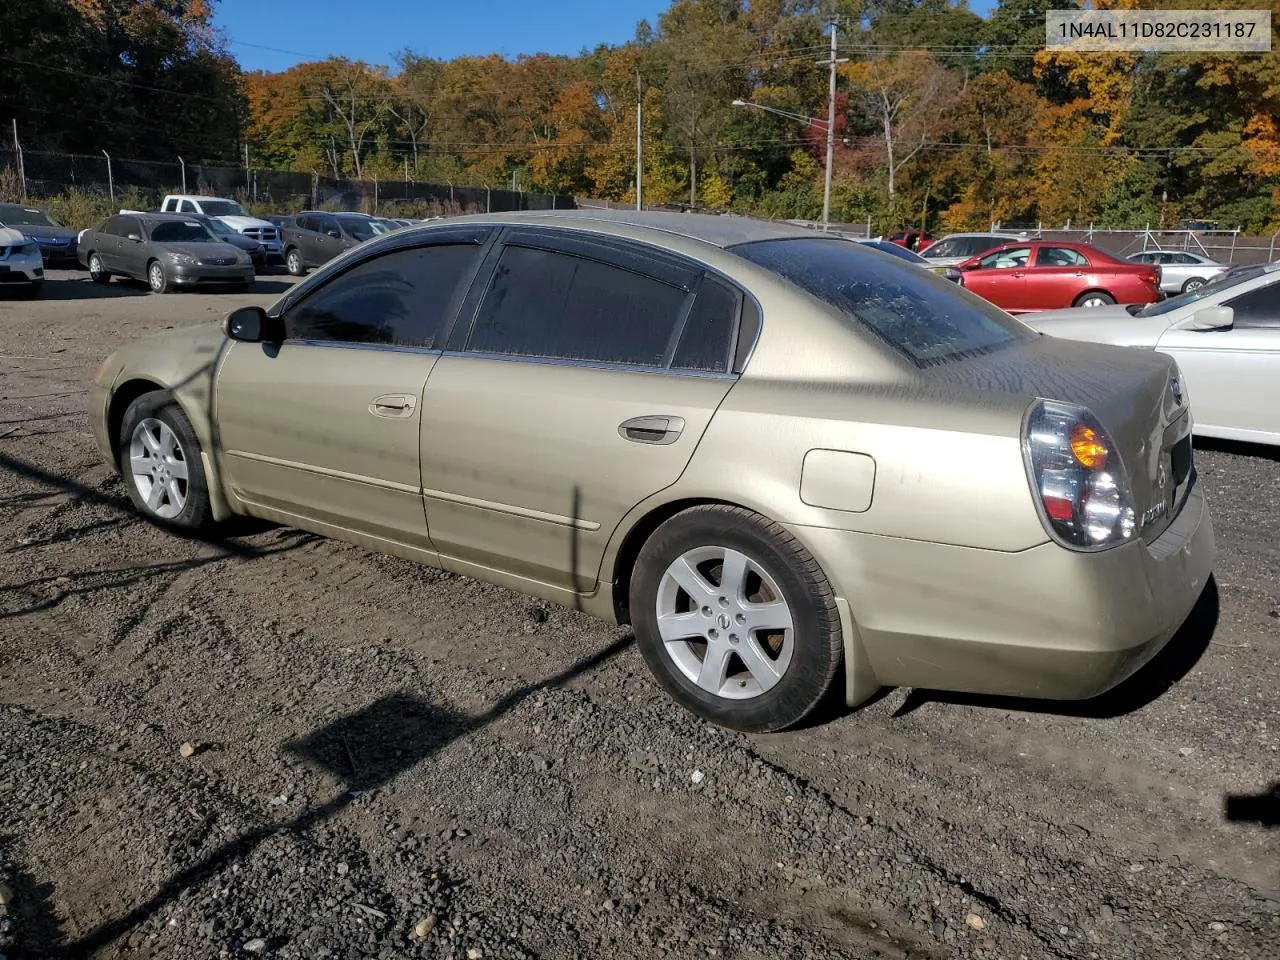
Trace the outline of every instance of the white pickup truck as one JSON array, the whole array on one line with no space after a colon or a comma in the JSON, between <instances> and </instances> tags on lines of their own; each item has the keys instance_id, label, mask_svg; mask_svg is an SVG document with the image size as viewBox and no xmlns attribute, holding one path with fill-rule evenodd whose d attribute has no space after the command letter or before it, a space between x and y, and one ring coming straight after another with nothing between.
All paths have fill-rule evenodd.
<instances>
[{"instance_id":1,"label":"white pickup truck","mask_svg":"<svg viewBox=\"0 0 1280 960\"><path fill-rule=\"evenodd\" d=\"M190 195L166 195L161 206L161 212L201 214L220 220L233 230L259 241L268 261L283 261L283 247L279 228L268 221L253 217L236 201L224 198Z\"/></svg>"}]
</instances>

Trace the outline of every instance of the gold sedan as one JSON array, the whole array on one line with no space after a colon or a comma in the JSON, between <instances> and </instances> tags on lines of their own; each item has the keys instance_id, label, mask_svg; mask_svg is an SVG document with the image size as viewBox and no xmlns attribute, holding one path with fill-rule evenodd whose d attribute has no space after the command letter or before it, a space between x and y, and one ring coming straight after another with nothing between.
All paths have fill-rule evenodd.
<instances>
[{"instance_id":1,"label":"gold sedan","mask_svg":"<svg viewBox=\"0 0 1280 960\"><path fill-rule=\"evenodd\" d=\"M1191 417L1174 362L1159 354L1045 338L956 285L870 249L802 229L729 217L573 212L454 219L392 233L332 261L271 307L236 310L222 327L177 331L127 346L103 363L92 388L92 420L102 452L122 473L137 509L157 523L189 531L245 514L356 542L633 625L643 655L661 684L687 708L724 725L761 732L799 723L838 689L854 705L885 684L1063 699L1091 697L1124 679L1160 649L1189 613L1210 575L1214 537L1190 450Z\"/></svg>"}]
</instances>

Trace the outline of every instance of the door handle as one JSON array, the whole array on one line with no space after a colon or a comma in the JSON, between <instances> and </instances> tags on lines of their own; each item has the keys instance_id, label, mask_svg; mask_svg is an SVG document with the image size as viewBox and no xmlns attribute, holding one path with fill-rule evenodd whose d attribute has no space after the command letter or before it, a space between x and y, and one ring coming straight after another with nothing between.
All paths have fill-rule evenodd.
<instances>
[{"instance_id":1,"label":"door handle","mask_svg":"<svg viewBox=\"0 0 1280 960\"><path fill-rule=\"evenodd\" d=\"M411 415L415 406L415 397L408 395L384 395L377 398L370 403L368 409L370 413L376 416L388 418L403 418Z\"/></svg>"},{"instance_id":2,"label":"door handle","mask_svg":"<svg viewBox=\"0 0 1280 960\"><path fill-rule=\"evenodd\" d=\"M1026 274L1022 272L1019 271L1011 273L1014 278L1023 278Z\"/></svg>"},{"instance_id":3,"label":"door handle","mask_svg":"<svg viewBox=\"0 0 1280 960\"><path fill-rule=\"evenodd\" d=\"M685 423L683 418L671 416L645 416L630 419L619 425L618 432L625 439L633 442L663 445L674 443L682 433Z\"/></svg>"}]
</instances>

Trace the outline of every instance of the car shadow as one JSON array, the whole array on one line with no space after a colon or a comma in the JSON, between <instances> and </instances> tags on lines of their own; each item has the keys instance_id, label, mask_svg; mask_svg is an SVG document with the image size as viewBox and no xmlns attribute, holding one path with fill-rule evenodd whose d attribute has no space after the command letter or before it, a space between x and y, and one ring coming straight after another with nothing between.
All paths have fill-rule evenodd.
<instances>
[{"instance_id":1,"label":"car shadow","mask_svg":"<svg viewBox=\"0 0 1280 960\"><path fill-rule=\"evenodd\" d=\"M1193 438L1195 450L1220 452L1235 455L1280 461L1280 446L1212 438L1197 437Z\"/></svg>"},{"instance_id":2,"label":"car shadow","mask_svg":"<svg viewBox=\"0 0 1280 960\"><path fill-rule=\"evenodd\" d=\"M95 283L86 275L76 278L49 278L45 280L38 299L59 301L146 296L150 294L147 284L118 279L106 284Z\"/></svg>"},{"instance_id":3,"label":"car shadow","mask_svg":"<svg viewBox=\"0 0 1280 960\"><path fill-rule=\"evenodd\" d=\"M1134 674L1107 692L1086 700L1064 701L912 689L894 713L894 718L908 715L930 703L937 703L1071 717L1098 719L1114 718L1135 712L1158 699L1190 673L1208 648L1219 619L1220 601L1216 579L1211 577L1186 620L1160 652Z\"/></svg>"},{"instance_id":4,"label":"car shadow","mask_svg":"<svg viewBox=\"0 0 1280 960\"><path fill-rule=\"evenodd\" d=\"M251 285L248 293L282 293L292 288L295 282L292 278L288 279L271 278L265 280L260 274Z\"/></svg>"}]
</instances>

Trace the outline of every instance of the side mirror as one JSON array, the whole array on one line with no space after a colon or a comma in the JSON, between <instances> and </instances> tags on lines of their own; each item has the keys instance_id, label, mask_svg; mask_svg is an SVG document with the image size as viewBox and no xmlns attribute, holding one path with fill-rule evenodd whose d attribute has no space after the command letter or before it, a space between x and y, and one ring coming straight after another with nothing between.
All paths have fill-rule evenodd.
<instances>
[{"instance_id":1,"label":"side mirror","mask_svg":"<svg viewBox=\"0 0 1280 960\"><path fill-rule=\"evenodd\" d=\"M1189 320L1184 322L1183 328L1194 331L1205 332L1232 329L1234 322L1234 308L1223 306L1216 307L1204 307L1196 310Z\"/></svg>"},{"instance_id":2,"label":"side mirror","mask_svg":"<svg viewBox=\"0 0 1280 960\"><path fill-rule=\"evenodd\" d=\"M251 343L260 342L267 338L268 317L265 310L258 306L246 306L233 311L224 319L223 330L226 336L234 340Z\"/></svg>"},{"instance_id":3,"label":"side mirror","mask_svg":"<svg viewBox=\"0 0 1280 960\"><path fill-rule=\"evenodd\" d=\"M338 230L331 228L325 231L328 236L336 239L340 237L340 234Z\"/></svg>"},{"instance_id":4,"label":"side mirror","mask_svg":"<svg viewBox=\"0 0 1280 960\"><path fill-rule=\"evenodd\" d=\"M135 233L131 233L127 235L127 239L134 242L141 242L141 236Z\"/></svg>"}]
</instances>

